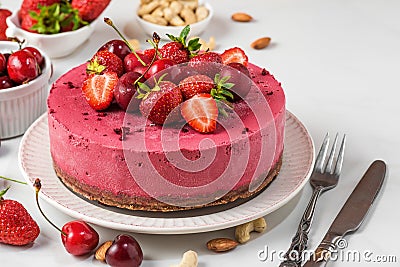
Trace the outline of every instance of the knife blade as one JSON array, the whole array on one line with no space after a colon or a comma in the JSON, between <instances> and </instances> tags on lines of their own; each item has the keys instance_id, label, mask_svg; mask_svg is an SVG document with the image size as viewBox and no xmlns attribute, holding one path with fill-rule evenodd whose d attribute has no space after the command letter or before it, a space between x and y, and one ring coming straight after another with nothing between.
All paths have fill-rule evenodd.
<instances>
[{"instance_id":1,"label":"knife blade","mask_svg":"<svg viewBox=\"0 0 400 267\"><path fill-rule=\"evenodd\" d=\"M382 186L386 172L386 163L380 160L375 160L370 166L353 191L331 225L323 239L311 257L303 266L304 267L324 266L329 259L331 254L337 247L337 241L342 240L345 235L358 229L362 223L366 215Z\"/></svg>"}]
</instances>

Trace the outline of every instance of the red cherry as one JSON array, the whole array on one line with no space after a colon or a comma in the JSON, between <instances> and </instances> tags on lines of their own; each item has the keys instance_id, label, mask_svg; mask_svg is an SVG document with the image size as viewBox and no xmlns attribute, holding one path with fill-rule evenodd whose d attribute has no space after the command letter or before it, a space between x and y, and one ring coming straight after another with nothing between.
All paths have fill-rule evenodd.
<instances>
[{"instance_id":1,"label":"red cherry","mask_svg":"<svg viewBox=\"0 0 400 267\"><path fill-rule=\"evenodd\" d=\"M32 47L26 47L22 49L22 50L30 52L36 59L38 64L42 67L43 66L44 60L43 56L36 48Z\"/></svg>"},{"instance_id":2,"label":"red cherry","mask_svg":"<svg viewBox=\"0 0 400 267\"><path fill-rule=\"evenodd\" d=\"M123 234L117 236L114 240L112 245L108 249L106 252L106 260L107 264L113 267L136 267L140 266L143 260L143 253L141 248L138 242L130 235Z\"/></svg>"},{"instance_id":3,"label":"red cherry","mask_svg":"<svg viewBox=\"0 0 400 267\"><path fill-rule=\"evenodd\" d=\"M121 108L126 111L131 112L137 111L141 100L134 97L137 90L137 83L135 84L137 80L142 83L145 82L144 76L143 78L140 73L136 72L128 72L121 76L116 85L114 89L114 96L116 101Z\"/></svg>"},{"instance_id":4,"label":"red cherry","mask_svg":"<svg viewBox=\"0 0 400 267\"><path fill-rule=\"evenodd\" d=\"M90 252L97 247L99 240L99 236L97 232L89 225L83 221L78 220L76 221L72 221L67 223L63 226L61 235L62 241L68 253L77 256L84 255Z\"/></svg>"},{"instance_id":5,"label":"red cherry","mask_svg":"<svg viewBox=\"0 0 400 267\"><path fill-rule=\"evenodd\" d=\"M0 73L2 73L6 71L7 65L7 61L6 57L2 54L0 52Z\"/></svg>"},{"instance_id":6,"label":"red cherry","mask_svg":"<svg viewBox=\"0 0 400 267\"><path fill-rule=\"evenodd\" d=\"M5 89L13 87L14 85L11 79L7 76L0 76L0 90L3 89Z\"/></svg>"},{"instance_id":7,"label":"red cherry","mask_svg":"<svg viewBox=\"0 0 400 267\"><path fill-rule=\"evenodd\" d=\"M39 210L43 217L55 228L61 233L62 242L68 253L77 256L84 255L90 252L97 247L99 240L99 236L97 232L89 225L86 222L79 220L72 221L65 224L61 230L54 224L49 220L42 210L39 203L39 192L41 188L41 182L39 178L36 178L33 185L35 189L36 203Z\"/></svg>"},{"instance_id":8,"label":"red cherry","mask_svg":"<svg viewBox=\"0 0 400 267\"><path fill-rule=\"evenodd\" d=\"M157 73L174 65L175 65L175 62L173 60L165 58L157 60L151 65L151 66L146 74L145 73L145 78L148 79Z\"/></svg>"},{"instance_id":9,"label":"red cherry","mask_svg":"<svg viewBox=\"0 0 400 267\"><path fill-rule=\"evenodd\" d=\"M36 78L40 73L40 68L35 57L29 52L23 50L19 50L10 55L7 64L7 69L10 79L14 81L15 83L20 84L27 82Z\"/></svg>"},{"instance_id":10,"label":"red cherry","mask_svg":"<svg viewBox=\"0 0 400 267\"><path fill-rule=\"evenodd\" d=\"M108 51L113 53L119 57L120 57L122 61L127 55L131 53L131 51L127 44L124 41L118 39L112 40L111 40L104 44L98 51L104 50L108 50Z\"/></svg>"},{"instance_id":11,"label":"red cherry","mask_svg":"<svg viewBox=\"0 0 400 267\"><path fill-rule=\"evenodd\" d=\"M139 60L137 57L138 56L146 65L150 63L152 61L148 57L143 54L139 53L136 53L136 55L133 53L129 53L124 59L124 68L126 72L130 72L135 70L136 67L143 67L144 65Z\"/></svg>"}]
</instances>

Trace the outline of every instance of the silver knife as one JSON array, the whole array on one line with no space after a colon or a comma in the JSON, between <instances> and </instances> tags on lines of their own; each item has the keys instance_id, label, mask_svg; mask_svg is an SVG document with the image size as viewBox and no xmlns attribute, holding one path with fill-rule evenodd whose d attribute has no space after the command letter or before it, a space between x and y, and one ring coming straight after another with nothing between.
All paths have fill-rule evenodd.
<instances>
[{"instance_id":1,"label":"silver knife","mask_svg":"<svg viewBox=\"0 0 400 267\"><path fill-rule=\"evenodd\" d=\"M384 180L386 171L386 165L382 160L377 160L372 163L349 197L339 213L336 217L325 236L313 254L303 267L325 266L331 255L331 253L337 249L338 242L342 241L345 235L358 229L362 223L369 209L380 190Z\"/></svg>"}]
</instances>

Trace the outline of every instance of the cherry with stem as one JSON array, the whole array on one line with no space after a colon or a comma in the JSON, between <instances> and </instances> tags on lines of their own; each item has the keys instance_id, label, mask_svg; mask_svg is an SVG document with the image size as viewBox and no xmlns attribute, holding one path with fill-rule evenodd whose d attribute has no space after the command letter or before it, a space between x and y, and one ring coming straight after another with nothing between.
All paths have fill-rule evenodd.
<instances>
[{"instance_id":1,"label":"cherry with stem","mask_svg":"<svg viewBox=\"0 0 400 267\"><path fill-rule=\"evenodd\" d=\"M41 182L39 178L36 178L33 186L34 186L36 194L36 202L39 210L43 217L56 229L61 233L62 242L68 253L77 256L84 255L89 253L97 247L99 240L99 236L97 232L89 225L85 222L81 220L77 220L71 221L65 224L61 229L48 219L41 208L38 196L41 189Z\"/></svg>"}]
</instances>

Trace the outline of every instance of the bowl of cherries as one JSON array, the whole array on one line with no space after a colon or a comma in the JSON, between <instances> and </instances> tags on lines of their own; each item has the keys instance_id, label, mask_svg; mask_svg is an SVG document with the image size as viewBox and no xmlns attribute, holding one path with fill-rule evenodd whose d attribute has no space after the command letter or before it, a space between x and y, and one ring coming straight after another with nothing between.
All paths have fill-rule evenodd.
<instances>
[{"instance_id":1,"label":"bowl of cherries","mask_svg":"<svg viewBox=\"0 0 400 267\"><path fill-rule=\"evenodd\" d=\"M49 80L52 74L52 68L50 58L39 49L32 46L27 46L23 47L21 43L6 41L0 41L0 139L4 139L22 135L27 129L40 115L46 111L46 101L48 93Z\"/></svg>"}]
</instances>

